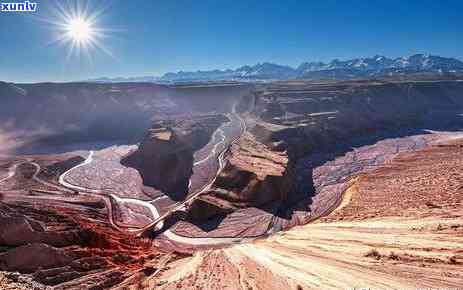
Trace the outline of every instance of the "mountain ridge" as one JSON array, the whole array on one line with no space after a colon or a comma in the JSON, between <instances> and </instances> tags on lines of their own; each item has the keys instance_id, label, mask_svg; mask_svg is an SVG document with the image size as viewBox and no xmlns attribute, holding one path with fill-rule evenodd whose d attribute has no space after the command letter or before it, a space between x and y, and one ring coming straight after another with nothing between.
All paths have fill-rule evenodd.
<instances>
[{"instance_id":1,"label":"mountain ridge","mask_svg":"<svg viewBox=\"0 0 463 290\"><path fill-rule=\"evenodd\" d=\"M258 63L254 65L245 65L234 69L185 71L181 70L177 72L169 72L159 77L151 76L134 77L126 78L121 77L115 78L100 78L88 80L95 82L131 82L135 81L148 82L177 82L200 81L214 81L235 80L239 81L254 80L279 80L302 79L338 79L371 78L386 76L402 75L412 73L452 73L463 72L463 62L457 58L445 57L427 54L415 54L408 57L403 57L391 58L381 55L376 55L372 57L357 58L345 60L334 59L328 63L318 61L308 62L303 62L299 66L295 67L268 62Z\"/></svg>"}]
</instances>

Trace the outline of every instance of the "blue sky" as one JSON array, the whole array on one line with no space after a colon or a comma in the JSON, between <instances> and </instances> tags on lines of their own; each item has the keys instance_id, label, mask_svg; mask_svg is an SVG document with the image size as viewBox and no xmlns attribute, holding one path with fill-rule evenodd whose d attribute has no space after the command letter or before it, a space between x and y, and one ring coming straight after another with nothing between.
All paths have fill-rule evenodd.
<instances>
[{"instance_id":1,"label":"blue sky","mask_svg":"<svg viewBox=\"0 0 463 290\"><path fill-rule=\"evenodd\" d=\"M160 75L167 71L234 68L242 65L268 61L296 66L304 61L328 61L334 58L344 59L379 54L394 57L419 53L428 53L463 59L463 1L441 1L419 0L350 1L270 0L263 1L241 0L137 0L89 1L90 7L97 9L104 6L108 9L98 18L98 26L115 30L102 42L112 52L113 58L98 50L91 51L92 62L87 57L74 55L67 59L67 49L59 45L47 45L57 34L51 25L37 19L50 19L51 8L59 0L47 1L36 0L39 11L34 13L0 13L0 80L23 82L82 80L97 77Z\"/></svg>"}]
</instances>

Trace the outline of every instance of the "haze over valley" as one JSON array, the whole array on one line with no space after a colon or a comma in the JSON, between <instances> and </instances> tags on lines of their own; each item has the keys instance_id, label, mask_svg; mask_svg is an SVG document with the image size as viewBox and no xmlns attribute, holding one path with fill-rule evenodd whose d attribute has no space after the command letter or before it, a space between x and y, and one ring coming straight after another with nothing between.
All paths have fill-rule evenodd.
<instances>
[{"instance_id":1,"label":"haze over valley","mask_svg":"<svg viewBox=\"0 0 463 290\"><path fill-rule=\"evenodd\" d=\"M69 1L38 1L36 11L0 11L0 38L6 53L0 68L0 290L27 290L257 289L462 289L463 281L463 73L461 32L463 6L458 1L376 1L350 2L328 1L198 1Z\"/></svg>"},{"instance_id":2,"label":"haze over valley","mask_svg":"<svg viewBox=\"0 0 463 290\"><path fill-rule=\"evenodd\" d=\"M463 124L462 81L440 79L433 81L292 81L263 84L241 83L182 85L169 86L143 83L96 84L92 83L37 84L29 85L2 83L2 96L6 101L2 114L5 136L14 136L3 149L1 182L2 196L2 229L0 240L4 247L0 258L2 271L19 271L23 280L64 289L108 285L134 287L140 283L148 287L211 285L221 289L227 283L242 283L229 273L256 263L265 269L267 278L287 286L318 287L324 283L294 277L305 275L302 268L284 278L274 272L276 268L262 261L253 247L263 247L281 236L280 244L290 243L280 231L293 235L304 235L317 227L343 227L344 223L361 221L358 228L383 223L382 231L397 231L388 224L391 219L414 224L401 230L412 232L420 223L412 217L433 216L433 223L452 230L442 232L426 225L419 233L430 238L439 231L439 240L451 239L460 229L461 188L451 180L458 180L459 140ZM445 251L428 250L428 254L439 255L436 261L420 254L427 246L389 250L381 241L354 254L353 272L380 263L379 273L362 279L373 285L380 285L389 279L386 269L411 268L408 276L398 276L397 285L432 287L460 284L458 241L453 248L449 244ZM371 186L383 186L382 172L389 170L402 174L396 163L408 158L432 158L453 153L452 166L439 173L442 181L438 183L409 188L406 181L400 192L388 196L388 186L378 191L368 191ZM447 163L422 163L413 159L415 163L411 178L420 184L428 184L421 175ZM212 276L224 279L203 281L196 267L211 267L209 257L224 260L222 268L209 270ZM434 272L444 262L454 280L443 279ZM400 264L386 257L369 258L368 251L379 251L379 255L399 255ZM188 267L188 274L173 276L166 268ZM264 276L255 275L245 280L252 285L263 285ZM298 255L299 263L312 263L310 256ZM337 268L329 254L321 262ZM424 268L431 278L417 280ZM452 193L431 195L449 186ZM341 278L333 284L339 286L350 284ZM244 245L223 250L236 242ZM295 225L308 229L292 230ZM162 271L148 271L150 266ZM28 135L20 132L36 132Z\"/></svg>"}]
</instances>

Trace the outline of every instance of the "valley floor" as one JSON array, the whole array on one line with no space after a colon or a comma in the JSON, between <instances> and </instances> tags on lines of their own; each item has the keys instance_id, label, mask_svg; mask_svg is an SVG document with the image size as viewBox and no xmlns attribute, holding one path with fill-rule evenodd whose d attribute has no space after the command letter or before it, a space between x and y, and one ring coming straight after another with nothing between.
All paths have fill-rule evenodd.
<instances>
[{"instance_id":1,"label":"valley floor","mask_svg":"<svg viewBox=\"0 0 463 290\"><path fill-rule=\"evenodd\" d=\"M168 289L350 289L356 288L385 289L402 289L433 288L459 289L463 283L463 140L457 138L416 151L401 154L385 165L353 180L339 208L328 216L314 223L297 227L262 240L218 250L203 251L190 258L179 260L169 265L159 278L144 285Z\"/></svg>"},{"instance_id":2,"label":"valley floor","mask_svg":"<svg viewBox=\"0 0 463 290\"><path fill-rule=\"evenodd\" d=\"M198 251L192 255L175 252L163 247L164 240L133 239L113 230L107 220L110 215L102 201L90 195L76 195L71 192L55 194L57 183L56 176L82 162L83 158L67 154L34 160L48 170L39 173L31 162L18 165L13 176L3 182L2 186L9 189L2 193L0 213L11 231L1 232L0 238L7 239L12 246L1 251L14 252L17 245L33 242L34 246L22 245L23 257L33 257L25 262L10 255L3 255L6 264L0 264L0 269L15 267L20 270L35 261L33 273L22 278L17 287L36 281L62 289L74 289L98 287L117 289L349 289L357 288L392 289L440 288L459 289L463 283L463 142L459 133L439 133L384 140L372 145L362 147L337 157L313 170L315 185L327 199L320 198L311 205L315 213L323 213L315 206L330 203L336 210L309 224L294 227L266 238L213 250ZM41 260L36 259L37 248L51 250L44 243L54 246L53 251L65 251L71 258L61 264L48 257ZM3 283L12 289L15 277L13 273L0 274L0 289ZM1 178L8 178L13 161L2 163ZM51 269L42 270L38 264L53 261ZM27 190L38 187L52 192L46 194ZM328 199L342 193L342 199ZM123 216L115 215L115 219L127 221ZM146 214L135 206L132 210ZM94 238L88 240L89 232ZM132 220L137 224L144 221Z\"/></svg>"}]
</instances>

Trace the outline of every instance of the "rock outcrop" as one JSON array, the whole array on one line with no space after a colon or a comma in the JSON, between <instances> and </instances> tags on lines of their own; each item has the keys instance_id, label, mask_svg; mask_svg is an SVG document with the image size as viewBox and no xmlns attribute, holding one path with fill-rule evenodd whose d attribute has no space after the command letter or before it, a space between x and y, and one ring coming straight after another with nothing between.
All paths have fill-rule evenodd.
<instances>
[{"instance_id":1,"label":"rock outcrop","mask_svg":"<svg viewBox=\"0 0 463 290\"><path fill-rule=\"evenodd\" d=\"M309 158L314 161L307 165L303 160L311 155L331 152L333 156L344 153L354 147L363 145L386 138L421 134L423 129L446 130L463 126L461 115L463 111L463 83L455 81L394 83L370 81L351 81L353 82L322 83L316 84L303 82L273 83L255 93L252 116L248 116L248 132L231 147L226 165L214 184L214 189L192 205L190 215L193 220L204 219L219 215L225 215L243 208L251 207L266 208L270 203L280 202L280 207L273 213L291 219L292 207L309 211L308 207L318 193L312 176L311 169L328 161L323 158Z\"/></svg>"},{"instance_id":2,"label":"rock outcrop","mask_svg":"<svg viewBox=\"0 0 463 290\"><path fill-rule=\"evenodd\" d=\"M23 275L19 273L15 272L0 272L0 289L9 290L51 290L52 288L39 283L35 281L28 275Z\"/></svg>"},{"instance_id":3,"label":"rock outcrop","mask_svg":"<svg viewBox=\"0 0 463 290\"><path fill-rule=\"evenodd\" d=\"M73 259L64 252L66 251L41 243L31 244L19 247L9 251L7 253L0 255L0 270L31 272L41 269L55 268L64 266L70 263Z\"/></svg>"},{"instance_id":4,"label":"rock outcrop","mask_svg":"<svg viewBox=\"0 0 463 290\"><path fill-rule=\"evenodd\" d=\"M151 242L145 239L129 236L121 232L113 230L108 223L106 209L98 207L93 207L93 201L84 199L80 204L66 203L60 204L48 201L44 203L42 199L30 200L14 200L8 198L0 201L0 261L0 289L108 289L120 283L130 275L145 269L145 263L148 272L154 267L163 256L163 252L152 246ZM28 193L17 191L14 197L20 199ZM24 286L24 288L9 288L16 282L18 287Z\"/></svg>"},{"instance_id":5,"label":"rock outcrop","mask_svg":"<svg viewBox=\"0 0 463 290\"><path fill-rule=\"evenodd\" d=\"M45 231L42 224L34 220L28 219L26 217L16 216L0 216L0 223L2 226L0 233L0 244L8 246L19 246L26 245L30 243L46 243L55 246L69 246L79 240L79 230L71 230L63 232Z\"/></svg>"},{"instance_id":6,"label":"rock outcrop","mask_svg":"<svg viewBox=\"0 0 463 290\"><path fill-rule=\"evenodd\" d=\"M258 140L264 143L278 143L281 148L289 150L289 154L298 157L318 151L335 150L339 143L347 141L359 136L366 135L381 134L389 130L398 135L405 130L418 129L446 130L459 127L463 124L461 116L463 109L463 83L456 81L426 82L407 82L399 83L358 81L354 82L322 83L318 84L302 83L283 83L271 85L256 95L257 103L254 113L258 119L257 125L251 129Z\"/></svg>"},{"instance_id":7,"label":"rock outcrop","mask_svg":"<svg viewBox=\"0 0 463 290\"><path fill-rule=\"evenodd\" d=\"M208 115L180 120L165 120L156 122L149 131L140 145L138 150L129 155L121 161L123 165L135 168L139 171L143 179L144 184L161 190L177 200L182 199L188 190L189 179L192 173L194 152L207 144L213 132L223 123L229 120L223 115Z\"/></svg>"},{"instance_id":8,"label":"rock outcrop","mask_svg":"<svg viewBox=\"0 0 463 290\"><path fill-rule=\"evenodd\" d=\"M214 189L208 194L200 198L197 202L193 203L190 213L191 219L205 219L215 215L228 213L241 208L256 207L264 207L272 202L282 202L287 199L292 187L293 177L286 152L273 151L270 147L257 141L251 133L246 133L232 145L224 168L218 176L214 184Z\"/></svg>"},{"instance_id":9,"label":"rock outcrop","mask_svg":"<svg viewBox=\"0 0 463 290\"><path fill-rule=\"evenodd\" d=\"M278 200L285 200L291 188L290 180L291 178L291 173L288 169L288 157L285 152L272 151L269 147L259 142L249 133L245 133L238 142L232 145L229 158L225 167L219 175L214 185L222 190L215 193L219 197L231 201L244 207L255 206L259 206L271 201ZM224 189L227 193L223 195Z\"/></svg>"}]
</instances>

